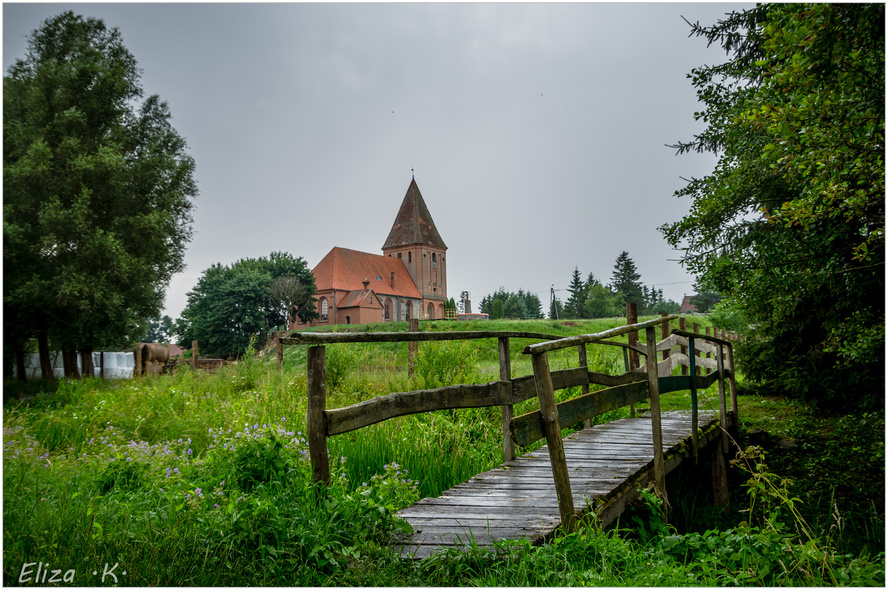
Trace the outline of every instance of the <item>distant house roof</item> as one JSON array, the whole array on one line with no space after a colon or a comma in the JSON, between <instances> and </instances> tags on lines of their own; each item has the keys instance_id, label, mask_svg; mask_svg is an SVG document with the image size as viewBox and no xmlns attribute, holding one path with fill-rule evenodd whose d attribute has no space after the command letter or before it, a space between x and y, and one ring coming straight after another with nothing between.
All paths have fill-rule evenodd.
<instances>
[{"instance_id":1,"label":"distant house roof","mask_svg":"<svg viewBox=\"0 0 888 590\"><path fill-rule=\"evenodd\" d=\"M363 292L365 288L363 284L365 280L369 281L369 288L382 296L388 295L393 296L418 299L422 298L402 259L367 253L338 247L334 247L318 264L312 271L318 292L331 289Z\"/></svg>"},{"instance_id":2,"label":"distant house roof","mask_svg":"<svg viewBox=\"0 0 888 590\"><path fill-rule=\"evenodd\" d=\"M698 309L691 301L692 296L684 296L681 306L680 311L681 314L692 313L698 313Z\"/></svg>"},{"instance_id":3,"label":"distant house roof","mask_svg":"<svg viewBox=\"0 0 888 590\"><path fill-rule=\"evenodd\" d=\"M415 244L424 244L445 249L447 248L439 234L416 183L415 179L412 179L391 230L382 248L384 250Z\"/></svg>"}]
</instances>

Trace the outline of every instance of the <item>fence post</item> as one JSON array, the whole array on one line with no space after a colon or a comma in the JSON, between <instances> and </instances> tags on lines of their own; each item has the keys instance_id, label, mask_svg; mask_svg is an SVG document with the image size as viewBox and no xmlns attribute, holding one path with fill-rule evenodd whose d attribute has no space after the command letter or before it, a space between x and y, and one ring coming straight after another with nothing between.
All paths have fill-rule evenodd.
<instances>
[{"instance_id":1,"label":"fence post","mask_svg":"<svg viewBox=\"0 0 888 590\"><path fill-rule=\"evenodd\" d=\"M711 334L711 330L709 326L705 327L705 335L710 336ZM707 360L712 358L712 353L708 352L707 351L706 356ZM712 372L711 370L708 370L707 373L708 374Z\"/></svg>"},{"instance_id":2,"label":"fence post","mask_svg":"<svg viewBox=\"0 0 888 590\"><path fill-rule=\"evenodd\" d=\"M413 377L415 368L416 356L418 349L418 341L412 341L408 343L408 376ZM419 318L411 318L408 322L408 332L419 332Z\"/></svg>"},{"instance_id":3,"label":"fence post","mask_svg":"<svg viewBox=\"0 0 888 590\"><path fill-rule=\"evenodd\" d=\"M631 325L637 323L637 308L636 304L631 302L626 304L627 325ZM628 371L635 371L639 366L639 360L638 351L629 349L629 366ZM637 345L638 341L638 335L636 330L628 333L627 337L629 345ZM635 405L630 403L630 417L635 418Z\"/></svg>"},{"instance_id":4,"label":"fence post","mask_svg":"<svg viewBox=\"0 0 888 590\"><path fill-rule=\"evenodd\" d=\"M104 381L104 351L100 351L100 379Z\"/></svg>"},{"instance_id":5,"label":"fence post","mask_svg":"<svg viewBox=\"0 0 888 590\"><path fill-rule=\"evenodd\" d=\"M647 351L645 361L649 384L650 404L654 453L654 475L657 486L661 493L666 494L665 481L665 468L662 443L662 430L660 406L656 346L656 331L655 326L646 328Z\"/></svg>"},{"instance_id":6,"label":"fence post","mask_svg":"<svg viewBox=\"0 0 888 590\"><path fill-rule=\"evenodd\" d=\"M197 339L192 342L192 361L193 369L197 370L198 366L199 352L198 343Z\"/></svg>"},{"instance_id":7,"label":"fence post","mask_svg":"<svg viewBox=\"0 0 888 590\"><path fill-rule=\"evenodd\" d=\"M692 331L696 334L700 334L700 326L698 322L694 322ZM696 363L696 373L691 372L692 375L702 375L700 363ZM700 351L696 350L694 353L696 357L701 358Z\"/></svg>"},{"instance_id":8,"label":"fence post","mask_svg":"<svg viewBox=\"0 0 888 590\"><path fill-rule=\"evenodd\" d=\"M279 335L276 347L276 352L277 362L280 370L283 374L283 355L284 351L283 348L283 344L281 340L282 335L283 334Z\"/></svg>"},{"instance_id":9,"label":"fence post","mask_svg":"<svg viewBox=\"0 0 888 590\"><path fill-rule=\"evenodd\" d=\"M669 338L671 329L669 321L665 321L661 326L661 341ZM662 352L662 356L663 360L669 359L671 350L667 349ZM669 314L666 312L662 312L660 317L668 317Z\"/></svg>"},{"instance_id":10,"label":"fence post","mask_svg":"<svg viewBox=\"0 0 888 590\"><path fill-rule=\"evenodd\" d=\"M510 424L513 417L513 405L501 405L502 415L503 449L505 462L512 461L515 457L514 443L511 437ZM510 349L508 337L498 337L498 343L500 380L505 381L511 381Z\"/></svg>"},{"instance_id":11,"label":"fence post","mask_svg":"<svg viewBox=\"0 0 888 590\"><path fill-rule=\"evenodd\" d=\"M326 379L325 346L309 346L307 351L307 435L314 482L330 483L330 477L328 453L326 442L326 421L324 415L326 400Z\"/></svg>"},{"instance_id":12,"label":"fence post","mask_svg":"<svg viewBox=\"0 0 888 590\"><path fill-rule=\"evenodd\" d=\"M588 371L587 351L585 343L578 345L578 366L585 369ZM582 385L581 390L582 395L585 395L589 393L588 375L587 374L585 381ZM588 428L592 427L592 419L589 418L584 421L584 427Z\"/></svg>"},{"instance_id":13,"label":"fence post","mask_svg":"<svg viewBox=\"0 0 888 590\"><path fill-rule=\"evenodd\" d=\"M679 317L679 329L683 331L687 331L687 323L685 317ZM687 356L689 354L687 345L680 345L680 354ZM684 375L688 375L688 366L682 363L681 368L681 373L684 377Z\"/></svg>"},{"instance_id":14,"label":"fence post","mask_svg":"<svg viewBox=\"0 0 888 590\"><path fill-rule=\"evenodd\" d=\"M688 337L689 349L688 355L690 370L690 389L692 408L692 446L696 465L699 459L698 422L698 405L697 384L696 377L697 373L696 366L696 358L695 341L694 337Z\"/></svg>"},{"instance_id":15,"label":"fence post","mask_svg":"<svg viewBox=\"0 0 888 590\"><path fill-rule=\"evenodd\" d=\"M727 432L728 427L727 416L727 406L725 394L724 377L724 358L723 347L721 343L716 343L718 348L717 357L718 385L720 420L720 424L723 432ZM722 443L720 446L722 453L728 453L728 444L727 437L723 435L721 438Z\"/></svg>"},{"instance_id":16,"label":"fence post","mask_svg":"<svg viewBox=\"0 0 888 590\"><path fill-rule=\"evenodd\" d=\"M543 422L556 491L562 525L568 532L573 531L576 527L576 516L559 423L557 407L554 396L554 390L546 353L532 354L532 362L541 415Z\"/></svg>"}]
</instances>

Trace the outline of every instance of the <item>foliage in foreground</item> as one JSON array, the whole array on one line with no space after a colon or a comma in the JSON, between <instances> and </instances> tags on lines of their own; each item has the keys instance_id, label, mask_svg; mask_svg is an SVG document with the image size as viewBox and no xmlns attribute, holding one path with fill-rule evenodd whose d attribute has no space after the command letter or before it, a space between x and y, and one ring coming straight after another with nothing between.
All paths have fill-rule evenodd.
<instances>
[{"instance_id":1,"label":"foliage in foreground","mask_svg":"<svg viewBox=\"0 0 888 590\"><path fill-rule=\"evenodd\" d=\"M684 249L683 262L699 279L702 288L726 295L725 306L748 337L748 344L737 351L746 371L765 389L837 408L846 407L848 391L855 391L854 401L866 410L884 407L884 280L885 166L884 162L885 30L884 4L764 4L728 16L711 27L693 25L691 33L723 47L730 57L724 64L699 67L690 74L704 109L694 115L708 127L692 140L675 146L680 152L709 150L720 157L713 174L692 181L676 194L693 199L687 217L661 228L671 244Z\"/></svg>"},{"instance_id":2,"label":"foliage in foreground","mask_svg":"<svg viewBox=\"0 0 888 590\"><path fill-rule=\"evenodd\" d=\"M106 562L125 585L393 585L397 586L516 585L877 585L883 583L884 556L849 542L841 543L838 531L818 523L806 530L797 527L799 504L767 470L754 468L745 489L755 491L754 503L744 501L738 490L733 493L737 508L749 506L753 511L716 529L680 530L667 525L659 515L655 495L619 528L602 533L589 528L537 548L515 543L493 553L471 548L415 563L394 557L384 544L388 535L402 526L391 515L399 508L497 464L501 457L498 409L445 411L394 420L330 440L334 484L324 491L311 484L303 428L305 385L296 346L285 359L285 371L253 357L212 376L183 370L178 375L114 383L61 381L57 388L4 408L4 584L18 584L26 563L50 563L50 568L73 569L77 585L99 585ZM335 354L341 373L330 393L331 402L340 406L381 392L413 387L403 373L359 368L400 365L401 349L342 346ZM430 347L418 367L418 383L487 379L485 360L496 356L496 346ZM477 356L476 367L463 366L458 377L441 369L452 368L448 353ZM612 358L589 354L591 366L610 371ZM862 443L857 455L872 454Z\"/></svg>"}]
</instances>

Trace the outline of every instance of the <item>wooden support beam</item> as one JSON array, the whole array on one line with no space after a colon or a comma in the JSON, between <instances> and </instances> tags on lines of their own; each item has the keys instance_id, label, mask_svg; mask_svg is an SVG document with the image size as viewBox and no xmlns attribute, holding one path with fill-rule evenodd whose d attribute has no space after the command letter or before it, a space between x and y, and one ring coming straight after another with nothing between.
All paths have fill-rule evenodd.
<instances>
[{"instance_id":1,"label":"wooden support beam","mask_svg":"<svg viewBox=\"0 0 888 590\"><path fill-rule=\"evenodd\" d=\"M307 348L307 435L314 482L330 485L330 477L328 451L326 442L327 430L325 413L326 399L326 379L325 348L321 346Z\"/></svg>"},{"instance_id":2,"label":"wooden support beam","mask_svg":"<svg viewBox=\"0 0 888 590\"><path fill-rule=\"evenodd\" d=\"M565 530L569 532L575 530L577 521L564 449L558 417L558 413L546 352L532 356L532 362L539 401L540 411L544 424L549 456L554 480L562 525Z\"/></svg>"},{"instance_id":3,"label":"wooden support beam","mask_svg":"<svg viewBox=\"0 0 888 590\"><path fill-rule=\"evenodd\" d=\"M649 352L645 355L645 362L648 375L648 388L649 392L654 452L654 478L661 493L666 494L665 481L665 468L663 450L661 416L659 397L659 387L657 369L656 344L656 331L654 326L646 327L646 338Z\"/></svg>"},{"instance_id":4,"label":"wooden support beam","mask_svg":"<svg viewBox=\"0 0 888 590\"><path fill-rule=\"evenodd\" d=\"M588 372L588 368L586 344L583 343L578 345L578 366ZM589 384L588 382L581 385L581 392L583 396L589 393ZM588 428L592 426L592 422L590 418L585 421L584 427Z\"/></svg>"},{"instance_id":5,"label":"wooden support beam","mask_svg":"<svg viewBox=\"0 0 888 590\"><path fill-rule=\"evenodd\" d=\"M515 446L511 436L510 427L514 412L514 408L512 404L501 405L502 423L503 449L505 462L512 461L515 457ZM501 381L511 381L510 345L508 337L499 337L498 342L499 368Z\"/></svg>"},{"instance_id":6,"label":"wooden support beam","mask_svg":"<svg viewBox=\"0 0 888 590\"><path fill-rule=\"evenodd\" d=\"M729 425L727 419L727 406L725 393L724 362L724 353L723 348L720 344L717 356L718 391L719 399L720 423L725 435L721 439L721 443L720 447L722 453L728 453L728 442L726 434L728 431Z\"/></svg>"}]
</instances>

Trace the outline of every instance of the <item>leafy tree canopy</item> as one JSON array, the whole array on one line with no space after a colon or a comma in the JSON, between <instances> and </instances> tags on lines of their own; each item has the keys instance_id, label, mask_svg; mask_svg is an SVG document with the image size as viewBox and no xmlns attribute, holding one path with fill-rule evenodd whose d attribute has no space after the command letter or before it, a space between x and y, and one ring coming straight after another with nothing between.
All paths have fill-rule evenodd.
<instances>
[{"instance_id":1,"label":"leafy tree canopy","mask_svg":"<svg viewBox=\"0 0 888 590\"><path fill-rule=\"evenodd\" d=\"M726 63L694 69L690 76L705 109L694 116L708 127L691 141L676 144L677 151L713 151L720 157L713 174L692 181L676 195L691 198L690 212L684 219L661 228L671 245L684 249L683 263L699 277L702 288L725 295L718 313L732 316L747 329L747 345L737 349L747 375L775 391L849 409L849 395L858 403L884 405L884 71L885 27L884 4L868 4L764 4L732 15L710 27L692 24L692 33L724 47L728 56Z\"/></svg>"},{"instance_id":2,"label":"leafy tree canopy","mask_svg":"<svg viewBox=\"0 0 888 590\"><path fill-rule=\"evenodd\" d=\"M138 104L143 94L135 59L124 46L120 32L97 19L85 19L69 11L44 21L30 36L25 56L15 61L4 78L3 98L4 140L4 306L7 318L6 335L18 343L37 334L47 335L62 349L88 352L98 346L118 346L138 338L149 320L158 317L170 277L183 269L184 248L191 237L191 208L198 189L193 179L194 162L186 152L185 142L172 127L169 107L154 94Z\"/></svg>"},{"instance_id":3,"label":"leafy tree canopy","mask_svg":"<svg viewBox=\"0 0 888 590\"><path fill-rule=\"evenodd\" d=\"M318 317L313 296L316 291L314 278L302 257L296 258L287 253L272 252L268 258L242 259L229 266L216 264L205 270L194 289L188 293L188 302L177 325L177 331L182 345L189 348L193 340L198 340L201 354L226 357L242 355L253 339L260 342L268 332L288 322L288 310L282 307L279 294L272 296L272 285L280 286L281 282L276 280L282 277L292 277L299 286L299 297L287 301L295 307L295 316L308 320Z\"/></svg>"}]
</instances>

